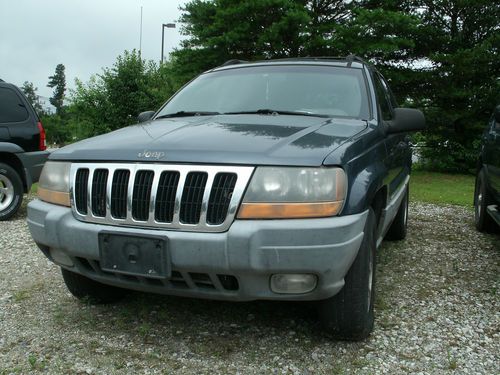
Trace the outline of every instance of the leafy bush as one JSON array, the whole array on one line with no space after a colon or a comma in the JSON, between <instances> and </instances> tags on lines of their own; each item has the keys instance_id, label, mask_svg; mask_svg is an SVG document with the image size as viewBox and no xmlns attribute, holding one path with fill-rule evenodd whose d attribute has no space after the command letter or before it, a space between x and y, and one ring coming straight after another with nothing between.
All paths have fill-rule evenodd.
<instances>
[{"instance_id":1,"label":"leafy bush","mask_svg":"<svg viewBox=\"0 0 500 375\"><path fill-rule=\"evenodd\" d=\"M419 156L419 160L416 165L416 169L422 169L430 171L442 172L465 173L474 173L474 169L476 164L480 146L480 139L475 139L470 145L464 145L455 141L444 140L440 137L434 137L430 136L425 138L425 144L418 148Z\"/></svg>"},{"instance_id":2,"label":"leafy bush","mask_svg":"<svg viewBox=\"0 0 500 375\"><path fill-rule=\"evenodd\" d=\"M48 145L56 145L60 146L66 144L71 137L71 133L65 122L61 116L56 114L48 114L41 117L42 124L46 132L46 139Z\"/></svg>"}]
</instances>

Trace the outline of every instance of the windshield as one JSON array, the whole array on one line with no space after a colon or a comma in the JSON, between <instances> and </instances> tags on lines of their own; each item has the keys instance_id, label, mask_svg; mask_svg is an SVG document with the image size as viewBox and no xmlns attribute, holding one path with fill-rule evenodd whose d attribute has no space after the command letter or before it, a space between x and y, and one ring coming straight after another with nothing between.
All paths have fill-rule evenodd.
<instances>
[{"instance_id":1,"label":"windshield","mask_svg":"<svg viewBox=\"0 0 500 375\"><path fill-rule=\"evenodd\" d=\"M268 65L230 69L206 73L198 77L181 90L162 108L157 117L179 113L226 113L255 112L265 110L272 110L278 112L298 112L330 116L350 117L364 119L369 119L368 100L362 70L351 68L305 65L296 66L290 65Z\"/></svg>"}]
</instances>

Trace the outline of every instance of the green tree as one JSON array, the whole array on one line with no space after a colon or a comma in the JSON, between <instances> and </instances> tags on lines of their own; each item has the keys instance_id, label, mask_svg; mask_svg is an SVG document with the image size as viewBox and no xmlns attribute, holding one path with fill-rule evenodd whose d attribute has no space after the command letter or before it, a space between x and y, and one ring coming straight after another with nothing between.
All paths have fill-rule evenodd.
<instances>
[{"instance_id":1,"label":"green tree","mask_svg":"<svg viewBox=\"0 0 500 375\"><path fill-rule=\"evenodd\" d=\"M310 21L304 1L276 0L256 0L252 1L230 0L216 0L212 1L194 0L184 6L181 21L184 25L183 32L188 38L182 42L182 48L173 53L173 72L180 81L186 81L203 71L220 64L230 59L258 59L282 57L301 55L305 52L304 46L306 42L304 30Z\"/></svg>"},{"instance_id":2,"label":"green tree","mask_svg":"<svg viewBox=\"0 0 500 375\"><path fill-rule=\"evenodd\" d=\"M65 66L62 64L58 64L55 69L55 74L49 77L49 82L46 87L54 88L53 96L49 99L51 104L56 108L56 113L60 114L62 109L65 96L66 87Z\"/></svg>"},{"instance_id":3,"label":"green tree","mask_svg":"<svg viewBox=\"0 0 500 375\"><path fill-rule=\"evenodd\" d=\"M427 49L426 53L432 65L425 77L428 87L418 104L425 109L429 129L425 140L429 147L423 150L430 168L458 171L474 168L480 136L495 105L500 104L500 61L499 57L500 37L500 3L483 0L466 1L456 0L422 0L413 2L414 9L418 9L425 38L422 42Z\"/></svg>"},{"instance_id":4,"label":"green tree","mask_svg":"<svg viewBox=\"0 0 500 375\"><path fill-rule=\"evenodd\" d=\"M418 24L419 20L415 15L404 12L406 8L393 1L297 0L260 0L249 2L238 0L215 0L211 1L193 0L184 6L181 20L184 24L183 33L188 37L184 41L181 48L173 53L173 71L175 75L185 81L205 70L231 59L254 60L272 58L306 56L345 56L352 53L357 54L370 60L390 73L411 70L411 63L423 55L416 45L419 33Z\"/></svg>"},{"instance_id":5,"label":"green tree","mask_svg":"<svg viewBox=\"0 0 500 375\"><path fill-rule=\"evenodd\" d=\"M32 106L39 115L43 115L44 111L39 99L39 97L36 92L37 92L38 88L34 86L33 82L25 81L22 86L21 89Z\"/></svg>"}]
</instances>

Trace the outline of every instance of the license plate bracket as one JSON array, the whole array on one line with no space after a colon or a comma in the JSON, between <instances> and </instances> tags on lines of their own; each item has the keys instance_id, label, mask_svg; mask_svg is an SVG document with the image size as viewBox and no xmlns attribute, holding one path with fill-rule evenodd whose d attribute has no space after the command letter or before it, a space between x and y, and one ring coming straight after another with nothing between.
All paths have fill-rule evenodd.
<instances>
[{"instance_id":1,"label":"license plate bracket","mask_svg":"<svg viewBox=\"0 0 500 375\"><path fill-rule=\"evenodd\" d=\"M150 235L144 236L139 236L128 234L119 234L102 231L98 235L100 258L100 266L103 271L150 278L163 279L170 277L171 272L170 263L168 258L167 241L167 237Z\"/></svg>"}]
</instances>

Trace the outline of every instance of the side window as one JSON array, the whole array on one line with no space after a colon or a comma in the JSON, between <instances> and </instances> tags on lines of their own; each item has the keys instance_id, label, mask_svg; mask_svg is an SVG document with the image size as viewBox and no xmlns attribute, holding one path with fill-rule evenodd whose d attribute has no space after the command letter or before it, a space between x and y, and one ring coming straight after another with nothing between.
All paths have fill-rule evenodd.
<instances>
[{"instance_id":1,"label":"side window","mask_svg":"<svg viewBox=\"0 0 500 375\"><path fill-rule=\"evenodd\" d=\"M374 80L376 93L380 108L383 121L389 121L393 119L392 105L389 100L389 93L386 86L385 82L382 81L378 74L373 75Z\"/></svg>"},{"instance_id":2,"label":"side window","mask_svg":"<svg viewBox=\"0 0 500 375\"><path fill-rule=\"evenodd\" d=\"M28 117L28 113L23 103L14 90L7 88L0 88L0 123L18 122L26 120Z\"/></svg>"}]
</instances>

